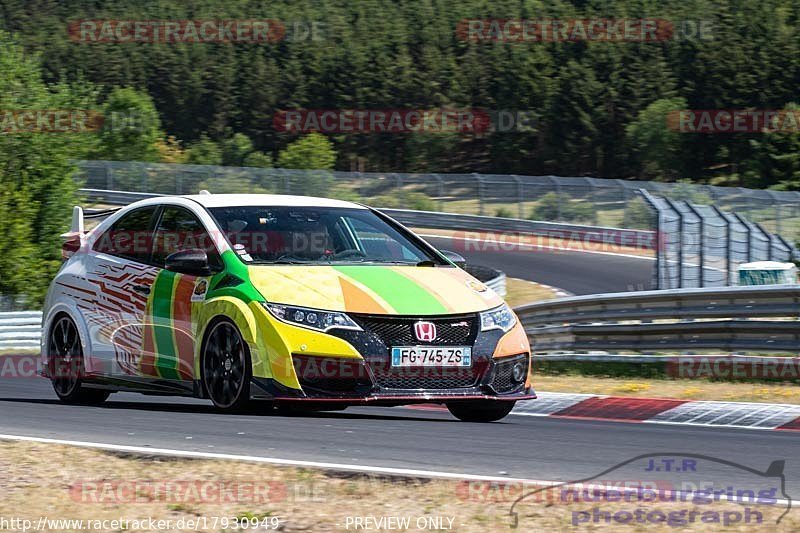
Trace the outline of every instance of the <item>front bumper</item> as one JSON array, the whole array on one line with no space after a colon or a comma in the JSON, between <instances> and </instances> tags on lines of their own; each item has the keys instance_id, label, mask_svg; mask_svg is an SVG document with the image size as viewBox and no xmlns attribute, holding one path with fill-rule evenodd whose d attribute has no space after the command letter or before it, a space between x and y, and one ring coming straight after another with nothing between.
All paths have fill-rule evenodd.
<instances>
[{"instance_id":1,"label":"front bumper","mask_svg":"<svg viewBox=\"0 0 800 533\"><path fill-rule=\"evenodd\" d=\"M366 404L388 406L406 405L417 403L438 403L450 401L475 400L508 401L529 400L538 398L532 388L523 388L516 392L505 394L487 393L478 388L434 390L425 389L411 390L376 390L360 396L344 394L333 395L317 394L310 391L293 389L285 387L276 381L268 378L253 378L251 382L251 398L261 400L275 400L288 403L297 403L362 405Z\"/></svg>"},{"instance_id":2,"label":"front bumper","mask_svg":"<svg viewBox=\"0 0 800 533\"><path fill-rule=\"evenodd\" d=\"M405 346L418 342L412 336L412 325L419 318L353 315L363 330L332 330L328 333L345 341L360 354L361 358L312 355L305 353L292 353L292 367L301 388L288 387L274 380L254 377L254 397L274 399L360 403L388 402L405 403L471 399L516 400L536 398L525 379L519 380L519 367L515 376L514 367L524 364L524 378L528 376L531 362L529 348L518 343L510 350L501 341L506 334L498 330L480 331L478 315L454 315L427 318L436 322L439 335L430 345L457 346L470 346L472 350L472 364L468 367L391 367L391 346Z\"/></svg>"}]
</instances>

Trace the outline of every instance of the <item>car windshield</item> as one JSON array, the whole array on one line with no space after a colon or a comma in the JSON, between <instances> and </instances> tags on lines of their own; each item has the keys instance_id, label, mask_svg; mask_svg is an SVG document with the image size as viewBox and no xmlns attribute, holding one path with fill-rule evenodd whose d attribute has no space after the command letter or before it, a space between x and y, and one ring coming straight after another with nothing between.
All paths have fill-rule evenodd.
<instances>
[{"instance_id":1,"label":"car windshield","mask_svg":"<svg viewBox=\"0 0 800 533\"><path fill-rule=\"evenodd\" d=\"M427 266L448 264L423 248L423 246L368 209L342 208L267 206L235 206L211 208L210 212L238 255L246 262L280 264L383 263Z\"/></svg>"}]
</instances>

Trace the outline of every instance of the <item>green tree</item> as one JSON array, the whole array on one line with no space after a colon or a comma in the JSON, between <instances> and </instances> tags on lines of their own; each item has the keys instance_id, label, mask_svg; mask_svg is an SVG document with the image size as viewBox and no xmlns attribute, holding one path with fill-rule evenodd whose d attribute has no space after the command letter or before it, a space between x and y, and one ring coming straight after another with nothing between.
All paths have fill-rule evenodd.
<instances>
[{"instance_id":1,"label":"green tree","mask_svg":"<svg viewBox=\"0 0 800 533\"><path fill-rule=\"evenodd\" d=\"M221 165L223 160L222 151L219 145L204 134L197 142L190 144L187 150L186 162L189 164L204 165Z\"/></svg>"},{"instance_id":2,"label":"green tree","mask_svg":"<svg viewBox=\"0 0 800 533\"><path fill-rule=\"evenodd\" d=\"M331 189L332 178L328 171L333 169L336 158L336 154L331 141L326 137L318 133L312 133L291 143L278 154L277 167L291 169L305 169L314 170L297 177L293 181L292 190L298 190L304 194L321 196L329 193Z\"/></svg>"},{"instance_id":3,"label":"green tree","mask_svg":"<svg viewBox=\"0 0 800 533\"><path fill-rule=\"evenodd\" d=\"M99 145L94 157L98 159L122 161L134 160L141 161L159 161L159 143L163 138L159 115L149 94L130 88L120 88L112 91L103 107L104 122L100 132Z\"/></svg>"},{"instance_id":4,"label":"green tree","mask_svg":"<svg viewBox=\"0 0 800 533\"><path fill-rule=\"evenodd\" d=\"M243 166L245 158L254 151L253 143L245 134L237 133L221 142L222 156L222 164L226 166Z\"/></svg>"},{"instance_id":5,"label":"green tree","mask_svg":"<svg viewBox=\"0 0 800 533\"><path fill-rule=\"evenodd\" d=\"M745 186L752 187L766 186L782 190L800 190L800 137L797 132L800 126L797 119L800 115L800 106L791 102L784 107L788 112L781 119L777 119L773 127L782 122L790 131L773 131L763 133L756 137L750 139L753 156L742 162L742 177ZM793 123L796 127L795 131L790 130Z\"/></svg>"},{"instance_id":6,"label":"green tree","mask_svg":"<svg viewBox=\"0 0 800 533\"><path fill-rule=\"evenodd\" d=\"M311 133L291 143L283 150L279 153L277 161L277 167L291 169L305 169L332 170L336 160L336 153L334 149L333 144L328 138L321 134L317 133Z\"/></svg>"},{"instance_id":7,"label":"green tree","mask_svg":"<svg viewBox=\"0 0 800 533\"><path fill-rule=\"evenodd\" d=\"M684 98L658 99L640 112L636 119L626 127L626 140L638 164L638 176L644 179L674 179L682 174L681 161L685 134L671 129L671 123L676 117L675 112L688 109L688 104Z\"/></svg>"},{"instance_id":8,"label":"green tree","mask_svg":"<svg viewBox=\"0 0 800 533\"><path fill-rule=\"evenodd\" d=\"M272 158L269 155L259 151L253 151L246 156L242 162L243 166L248 167L272 168L273 164Z\"/></svg>"},{"instance_id":9,"label":"green tree","mask_svg":"<svg viewBox=\"0 0 800 533\"><path fill-rule=\"evenodd\" d=\"M0 294L21 296L29 307L42 302L47 287L61 263L61 234L69 229L72 207L77 201L77 184L74 178L75 169L69 160L85 158L98 145L95 132L48 133L35 130L23 133L8 131L0 135L0 217L4 222L4 230L0 235ZM8 33L0 32L0 110L84 110L95 108L96 95L91 85L46 84L41 78L41 56L27 53Z\"/></svg>"}]
</instances>

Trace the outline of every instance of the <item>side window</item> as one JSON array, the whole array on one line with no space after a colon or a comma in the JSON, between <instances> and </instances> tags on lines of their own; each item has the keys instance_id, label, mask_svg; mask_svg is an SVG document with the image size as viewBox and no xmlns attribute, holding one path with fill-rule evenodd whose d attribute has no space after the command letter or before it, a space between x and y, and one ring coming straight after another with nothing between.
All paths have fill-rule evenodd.
<instances>
[{"instance_id":1,"label":"side window","mask_svg":"<svg viewBox=\"0 0 800 533\"><path fill-rule=\"evenodd\" d=\"M194 214L185 208L174 206L165 206L154 235L152 260L155 265L163 268L167 256L175 252L192 249L204 249L208 255L210 265L220 267L222 263L213 241L201 222Z\"/></svg>"},{"instance_id":2,"label":"side window","mask_svg":"<svg viewBox=\"0 0 800 533\"><path fill-rule=\"evenodd\" d=\"M153 219L157 206L137 209L123 216L101 235L94 245L93 249L98 252L104 253L129 259L143 263L149 262Z\"/></svg>"}]
</instances>

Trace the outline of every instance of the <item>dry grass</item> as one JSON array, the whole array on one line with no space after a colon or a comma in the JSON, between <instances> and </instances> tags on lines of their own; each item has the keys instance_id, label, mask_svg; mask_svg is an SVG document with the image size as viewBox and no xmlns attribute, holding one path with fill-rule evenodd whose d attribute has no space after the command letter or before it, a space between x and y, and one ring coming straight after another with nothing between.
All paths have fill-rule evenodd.
<instances>
[{"instance_id":1,"label":"dry grass","mask_svg":"<svg viewBox=\"0 0 800 533\"><path fill-rule=\"evenodd\" d=\"M800 404L800 387L792 383L775 383L719 382L704 380L680 380L637 378L610 378L594 376L566 375L544 375L534 373L534 388L541 391L597 394L602 395L644 397L661 397L695 400L734 401L774 403Z\"/></svg>"},{"instance_id":2,"label":"dry grass","mask_svg":"<svg viewBox=\"0 0 800 533\"><path fill-rule=\"evenodd\" d=\"M507 294L505 298L506 302L513 308L521 305L538 301L553 299L559 297L553 289L541 285L537 283L515 278L506 278Z\"/></svg>"},{"instance_id":3,"label":"dry grass","mask_svg":"<svg viewBox=\"0 0 800 533\"><path fill-rule=\"evenodd\" d=\"M191 460L136 456L48 444L0 442L0 495L0 518L28 518L35 523L43 516L53 519L170 519L175 529L178 520L220 517L279 518L281 531L347 531L348 517L410 517L412 526L408 530L416 531L417 518L442 518L445 527L452 518L451 531L476 532L509 530L511 504L518 495L530 492L531 486L509 491L493 489L469 491L464 482L450 481L404 480L337 474L322 471L229 461ZM520 506L520 531L617 530L619 525L604 523L574 528L573 512L591 511L598 503L561 504L528 498ZM203 498L186 498L186 490L175 490L170 498L159 497L149 488L156 483L179 480L188 483L213 482L246 485L253 482L268 484L272 489L256 498L248 497L232 503L197 501ZM602 502L601 510L613 512L641 508L665 512L696 509L702 512L739 512L743 507L730 503L713 503L699 506L687 503ZM786 507L760 506L756 509L763 513L763 525L735 524L725 529L729 531L775 530L775 519ZM629 531L661 530L676 531L675 527L635 524L624 526ZM799 530L800 521L790 514L781 524L781 530ZM107 487L119 487L121 482L137 482L137 489L126 492L109 491ZM709 526L699 522L681 527L681 531L706 530ZM101 483L98 490L81 490L74 487ZM141 500L132 502L116 500L120 493L124 499ZM126 531L147 531L130 525ZM224 530L220 526L198 530Z\"/></svg>"}]
</instances>

